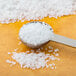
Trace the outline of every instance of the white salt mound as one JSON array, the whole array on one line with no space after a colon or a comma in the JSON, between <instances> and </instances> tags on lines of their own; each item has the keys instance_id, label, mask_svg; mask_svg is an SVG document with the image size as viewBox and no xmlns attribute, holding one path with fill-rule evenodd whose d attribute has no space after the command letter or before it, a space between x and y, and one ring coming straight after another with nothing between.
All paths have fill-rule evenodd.
<instances>
[{"instance_id":1,"label":"white salt mound","mask_svg":"<svg viewBox=\"0 0 76 76\"><path fill-rule=\"evenodd\" d=\"M23 22L25 20L29 20L34 19L32 20L38 19L36 20L41 19L47 16L52 17L58 17L59 15L59 17L64 15L75 14L76 8L76 0L0 0L0 22L2 23L6 23L15 22L17 20L21 20Z\"/></svg>"},{"instance_id":2,"label":"white salt mound","mask_svg":"<svg viewBox=\"0 0 76 76\"><path fill-rule=\"evenodd\" d=\"M56 52L52 49L52 53L50 53L48 52L47 54L45 50L44 52L41 52L41 49L39 48L40 49L39 51L38 50L28 50L26 52L19 52L18 54L17 52L11 52L11 56L14 61L6 60L7 63L10 63L11 65L14 65L17 63L21 66L21 68L29 68L35 70L35 69L39 69L39 68L50 68L50 69L56 69L56 64L53 61L57 60L56 61L59 61L60 60L60 58L58 58L58 56L56 56L56 54L54 55L52 54L53 52ZM58 55L58 52L57 52ZM43 48L43 47L42 47ZM45 49L45 48L44 48ZM50 50L51 50L51 49ZM48 50L49 51L49 50ZM38 52L37 52L38 51Z\"/></svg>"},{"instance_id":3,"label":"white salt mound","mask_svg":"<svg viewBox=\"0 0 76 76\"><path fill-rule=\"evenodd\" d=\"M33 53L29 53L28 55L25 51L25 54L24 52L20 53L13 52L12 58L15 60L16 60L16 62L20 64L21 68L25 68L36 69L47 67L47 68L51 66L50 65L55 66L55 64L54 63L49 65L49 64L46 64L51 60L59 60L57 58L52 55L52 57L50 54L46 54L43 52L37 53L39 54Z\"/></svg>"},{"instance_id":4,"label":"white salt mound","mask_svg":"<svg viewBox=\"0 0 76 76\"><path fill-rule=\"evenodd\" d=\"M23 43L27 44L28 46L34 48L38 47L47 42L50 41L50 40L53 36L53 31L51 27L51 26L48 25L43 22L39 23L41 22L35 22L33 23L34 22L26 24L20 29L19 36Z\"/></svg>"}]
</instances>

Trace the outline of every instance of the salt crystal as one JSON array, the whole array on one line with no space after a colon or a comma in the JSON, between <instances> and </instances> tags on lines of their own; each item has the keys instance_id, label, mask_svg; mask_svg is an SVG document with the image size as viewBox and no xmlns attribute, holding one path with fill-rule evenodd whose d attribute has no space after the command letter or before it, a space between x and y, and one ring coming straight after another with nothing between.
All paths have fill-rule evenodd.
<instances>
[{"instance_id":1,"label":"salt crystal","mask_svg":"<svg viewBox=\"0 0 76 76\"><path fill-rule=\"evenodd\" d=\"M54 67L51 67L51 69L54 69Z\"/></svg>"},{"instance_id":2,"label":"salt crystal","mask_svg":"<svg viewBox=\"0 0 76 76\"><path fill-rule=\"evenodd\" d=\"M54 65L56 64L52 63L53 66L56 66Z\"/></svg>"},{"instance_id":3,"label":"salt crystal","mask_svg":"<svg viewBox=\"0 0 76 76\"><path fill-rule=\"evenodd\" d=\"M34 50L31 50L31 52L34 52Z\"/></svg>"},{"instance_id":4,"label":"salt crystal","mask_svg":"<svg viewBox=\"0 0 76 76\"><path fill-rule=\"evenodd\" d=\"M55 58L52 54L50 57L51 60L56 60L56 56Z\"/></svg>"},{"instance_id":5,"label":"salt crystal","mask_svg":"<svg viewBox=\"0 0 76 76\"><path fill-rule=\"evenodd\" d=\"M34 50L30 50L33 52L29 53L31 51L22 52L18 53L14 52L12 52L12 56L11 57L17 62L9 61L11 60L6 60L6 62L11 64L11 66L15 64L16 64L16 62L20 64L21 68L29 68L33 70L46 67L47 68L51 67L51 69L55 69L53 68L57 69L56 68L54 63L50 64L48 63L52 60L61 60L59 58L55 57L54 56L54 55L47 54L44 52L35 53Z\"/></svg>"},{"instance_id":6,"label":"salt crystal","mask_svg":"<svg viewBox=\"0 0 76 76\"><path fill-rule=\"evenodd\" d=\"M19 45L23 44L22 43L21 40L18 44Z\"/></svg>"},{"instance_id":7,"label":"salt crystal","mask_svg":"<svg viewBox=\"0 0 76 76\"><path fill-rule=\"evenodd\" d=\"M46 68L50 67L48 66L50 65L46 65Z\"/></svg>"},{"instance_id":8,"label":"salt crystal","mask_svg":"<svg viewBox=\"0 0 76 76\"><path fill-rule=\"evenodd\" d=\"M55 52L52 53L55 55Z\"/></svg>"},{"instance_id":9,"label":"salt crystal","mask_svg":"<svg viewBox=\"0 0 76 76\"><path fill-rule=\"evenodd\" d=\"M48 52L53 52L53 50L48 50Z\"/></svg>"},{"instance_id":10,"label":"salt crystal","mask_svg":"<svg viewBox=\"0 0 76 76\"><path fill-rule=\"evenodd\" d=\"M24 53L29 53L31 51L27 51Z\"/></svg>"},{"instance_id":11,"label":"salt crystal","mask_svg":"<svg viewBox=\"0 0 76 76\"><path fill-rule=\"evenodd\" d=\"M57 58L58 61L60 61L60 58Z\"/></svg>"},{"instance_id":12,"label":"salt crystal","mask_svg":"<svg viewBox=\"0 0 76 76\"><path fill-rule=\"evenodd\" d=\"M14 51L18 51L18 48L17 48L15 49L14 50Z\"/></svg>"},{"instance_id":13,"label":"salt crystal","mask_svg":"<svg viewBox=\"0 0 76 76\"><path fill-rule=\"evenodd\" d=\"M56 67L55 68L56 70Z\"/></svg>"},{"instance_id":14,"label":"salt crystal","mask_svg":"<svg viewBox=\"0 0 76 76\"><path fill-rule=\"evenodd\" d=\"M58 52L59 50L60 49L55 49L54 52Z\"/></svg>"},{"instance_id":15,"label":"salt crystal","mask_svg":"<svg viewBox=\"0 0 76 76\"><path fill-rule=\"evenodd\" d=\"M8 54L11 54L11 52L8 52Z\"/></svg>"},{"instance_id":16,"label":"salt crystal","mask_svg":"<svg viewBox=\"0 0 76 76\"><path fill-rule=\"evenodd\" d=\"M52 64L49 64L49 66L52 66Z\"/></svg>"},{"instance_id":17,"label":"salt crystal","mask_svg":"<svg viewBox=\"0 0 76 76\"><path fill-rule=\"evenodd\" d=\"M8 63L10 63L14 65L16 64L16 62L8 60L5 61Z\"/></svg>"},{"instance_id":18,"label":"salt crystal","mask_svg":"<svg viewBox=\"0 0 76 76\"><path fill-rule=\"evenodd\" d=\"M48 46L49 49L54 49L50 46Z\"/></svg>"},{"instance_id":19,"label":"salt crystal","mask_svg":"<svg viewBox=\"0 0 76 76\"><path fill-rule=\"evenodd\" d=\"M55 56L59 56L58 52L57 54L56 52Z\"/></svg>"}]
</instances>

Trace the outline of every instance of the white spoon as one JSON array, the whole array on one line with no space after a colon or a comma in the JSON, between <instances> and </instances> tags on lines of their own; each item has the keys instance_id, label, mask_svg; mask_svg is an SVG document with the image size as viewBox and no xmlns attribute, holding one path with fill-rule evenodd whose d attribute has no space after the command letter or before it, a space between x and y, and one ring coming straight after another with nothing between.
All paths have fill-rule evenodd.
<instances>
[{"instance_id":1,"label":"white spoon","mask_svg":"<svg viewBox=\"0 0 76 76\"><path fill-rule=\"evenodd\" d=\"M72 47L76 47L76 40L71 39L63 36L57 35L57 34L54 34L53 30L50 25L47 24L43 22L36 21L36 22L30 22L31 23L25 24L24 26L22 26L22 28L20 29L19 36L22 42L28 46L32 48L37 48L43 45L43 44L46 44L47 42L49 42L49 41L54 41L59 43L61 43ZM40 29L39 28L37 28L38 27L38 25L41 25L39 27L42 27ZM44 41L39 38L43 37ZM39 36L33 37L33 36L35 36L35 35L39 35ZM48 30L48 31L45 31L43 29L45 29ZM43 36L39 35L39 33L42 34ZM48 32L48 34L46 34L46 36L45 35L46 32ZM40 31L37 30L39 29ZM31 37L33 37L32 39ZM30 36L33 35L33 36ZM49 30L51 30L49 31ZM46 37L46 36L48 36ZM37 38L37 37L39 37ZM49 38L49 37L51 37ZM45 39L47 39L45 40ZM36 40L38 40L36 41ZM36 27L37 26L37 27ZM46 26L46 27L45 27ZM41 29L41 30L40 30ZM37 31L38 31L38 32ZM44 32L43 32L44 31ZM43 37L44 36L44 37ZM36 43L35 43L36 42Z\"/></svg>"}]
</instances>

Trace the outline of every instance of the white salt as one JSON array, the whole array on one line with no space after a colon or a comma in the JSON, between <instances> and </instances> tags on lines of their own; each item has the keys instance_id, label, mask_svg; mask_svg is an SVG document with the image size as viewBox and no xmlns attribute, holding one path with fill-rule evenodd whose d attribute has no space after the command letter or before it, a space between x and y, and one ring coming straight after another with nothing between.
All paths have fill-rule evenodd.
<instances>
[{"instance_id":1,"label":"white salt","mask_svg":"<svg viewBox=\"0 0 76 76\"><path fill-rule=\"evenodd\" d=\"M60 61L60 58L57 58L58 61Z\"/></svg>"},{"instance_id":2,"label":"white salt","mask_svg":"<svg viewBox=\"0 0 76 76\"><path fill-rule=\"evenodd\" d=\"M16 64L16 62L20 64L21 68L29 68L33 70L46 67L47 68L51 67L51 69L56 69L56 67L55 63L53 63L53 61L57 60L58 60L59 62L60 58L56 57L53 55L47 53L47 54L44 52L39 51L38 53L35 53L34 50L31 50L31 53L30 50L29 50L25 52L16 53L18 52L12 52L12 56L11 56L13 60L16 60L14 61L6 60L6 62L11 64L11 66ZM52 63L50 63L51 61L52 61Z\"/></svg>"},{"instance_id":3,"label":"white salt","mask_svg":"<svg viewBox=\"0 0 76 76\"><path fill-rule=\"evenodd\" d=\"M26 51L25 53L30 53L30 51Z\"/></svg>"},{"instance_id":4,"label":"white salt","mask_svg":"<svg viewBox=\"0 0 76 76\"><path fill-rule=\"evenodd\" d=\"M11 54L11 52L8 52L8 54Z\"/></svg>"},{"instance_id":5,"label":"white salt","mask_svg":"<svg viewBox=\"0 0 76 76\"><path fill-rule=\"evenodd\" d=\"M56 66L54 65L56 64L52 63L53 66Z\"/></svg>"},{"instance_id":6,"label":"white salt","mask_svg":"<svg viewBox=\"0 0 76 76\"><path fill-rule=\"evenodd\" d=\"M49 64L50 67L52 67L52 64Z\"/></svg>"},{"instance_id":7,"label":"white salt","mask_svg":"<svg viewBox=\"0 0 76 76\"><path fill-rule=\"evenodd\" d=\"M49 49L53 49L53 47L49 46L48 47Z\"/></svg>"},{"instance_id":8,"label":"white salt","mask_svg":"<svg viewBox=\"0 0 76 76\"><path fill-rule=\"evenodd\" d=\"M18 44L19 45L23 44L22 43L21 40Z\"/></svg>"},{"instance_id":9,"label":"white salt","mask_svg":"<svg viewBox=\"0 0 76 76\"><path fill-rule=\"evenodd\" d=\"M8 63L10 63L14 65L16 64L16 62L8 60L5 61Z\"/></svg>"},{"instance_id":10,"label":"white salt","mask_svg":"<svg viewBox=\"0 0 76 76\"><path fill-rule=\"evenodd\" d=\"M55 58L52 54L50 57L51 60L56 60L56 56Z\"/></svg>"},{"instance_id":11,"label":"white salt","mask_svg":"<svg viewBox=\"0 0 76 76\"><path fill-rule=\"evenodd\" d=\"M55 68L56 70L56 67Z\"/></svg>"},{"instance_id":12,"label":"white salt","mask_svg":"<svg viewBox=\"0 0 76 76\"><path fill-rule=\"evenodd\" d=\"M49 18L53 17L57 18L58 17L65 15L75 14L76 8L76 0L0 0L0 22L3 23L8 23L17 21L22 20L22 23L25 19L26 20L30 21L29 20L41 19L47 16L51 17Z\"/></svg>"},{"instance_id":13,"label":"white salt","mask_svg":"<svg viewBox=\"0 0 76 76\"><path fill-rule=\"evenodd\" d=\"M54 67L51 67L51 69L54 69Z\"/></svg>"},{"instance_id":14,"label":"white salt","mask_svg":"<svg viewBox=\"0 0 76 76\"><path fill-rule=\"evenodd\" d=\"M17 48L15 49L14 50L14 51L18 51L18 48Z\"/></svg>"},{"instance_id":15,"label":"white salt","mask_svg":"<svg viewBox=\"0 0 76 76\"><path fill-rule=\"evenodd\" d=\"M59 56L59 53L56 53L55 56Z\"/></svg>"},{"instance_id":16,"label":"white salt","mask_svg":"<svg viewBox=\"0 0 76 76\"><path fill-rule=\"evenodd\" d=\"M48 52L53 52L53 50L48 50Z\"/></svg>"},{"instance_id":17,"label":"white salt","mask_svg":"<svg viewBox=\"0 0 76 76\"><path fill-rule=\"evenodd\" d=\"M54 52L58 52L59 50L60 49L55 49Z\"/></svg>"},{"instance_id":18,"label":"white salt","mask_svg":"<svg viewBox=\"0 0 76 76\"><path fill-rule=\"evenodd\" d=\"M44 44L48 42L48 40L49 42L52 37L53 39L53 31L51 27L51 26L48 25L43 22L33 22L31 23L25 24L20 30L19 35L20 39L26 44L30 47L32 48L36 48L39 47ZM40 48L43 49L43 48L44 47Z\"/></svg>"},{"instance_id":19,"label":"white salt","mask_svg":"<svg viewBox=\"0 0 76 76\"><path fill-rule=\"evenodd\" d=\"M39 54L33 53L29 53L28 55L25 51L25 53L23 52L19 53L13 52L12 58L15 60L17 60L15 61L21 65L21 68L29 68L35 70L33 69L37 69L47 67L48 68L50 66L55 66L55 64L54 63L50 64L47 64L47 62L51 61L47 58L50 58L50 56L52 61L53 59L51 58L53 58L55 57L49 54L45 54L44 52L37 53ZM14 62L7 60L8 63L11 63L16 64Z\"/></svg>"},{"instance_id":20,"label":"white salt","mask_svg":"<svg viewBox=\"0 0 76 76\"><path fill-rule=\"evenodd\" d=\"M34 52L34 50L31 50L31 52Z\"/></svg>"}]
</instances>

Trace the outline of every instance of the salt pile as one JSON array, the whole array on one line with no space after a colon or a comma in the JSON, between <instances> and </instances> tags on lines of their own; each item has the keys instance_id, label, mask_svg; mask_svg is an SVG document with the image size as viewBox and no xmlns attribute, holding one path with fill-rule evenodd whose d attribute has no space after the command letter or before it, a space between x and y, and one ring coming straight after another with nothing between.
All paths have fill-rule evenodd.
<instances>
[{"instance_id":1,"label":"salt pile","mask_svg":"<svg viewBox=\"0 0 76 76\"><path fill-rule=\"evenodd\" d=\"M59 17L64 15L75 14L76 8L76 0L0 0L0 22L3 23L8 23L17 21L21 20L23 22L25 20L33 20L38 19L36 20L41 19L48 16L51 18L52 17L58 17L59 15Z\"/></svg>"},{"instance_id":2,"label":"salt pile","mask_svg":"<svg viewBox=\"0 0 76 76\"><path fill-rule=\"evenodd\" d=\"M7 63L12 63L14 65L14 63L16 64L16 62L20 64L21 68L29 68L32 69L32 70L39 69L39 68L49 68L50 67L51 69L56 69L55 63L52 62L52 63L49 62L57 60L58 62L61 59L57 57L59 56L59 53L58 52L59 50L56 53L55 50L49 49L50 50L53 50L47 53L44 52L41 52L41 49L36 51L35 50L26 51L26 52L20 52L20 53L17 53L17 52L12 52L11 58L12 57L13 60L15 60L16 62L10 61L10 60L6 60ZM55 52L55 55L51 53ZM57 56L55 56L56 54ZM57 55L58 54L58 55Z\"/></svg>"},{"instance_id":3,"label":"salt pile","mask_svg":"<svg viewBox=\"0 0 76 76\"><path fill-rule=\"evenodd\" d=\"M50 41L51 38L52 40L53 36L53 31L51 27L52 26L50 26L47 24L43 22L30 22L32 23L24 24L21 28L19 34L19 36L20 38L23 43L28 45L29 47L33 48L37 48L46 43Z\"/></svg>"}]
</instances>

